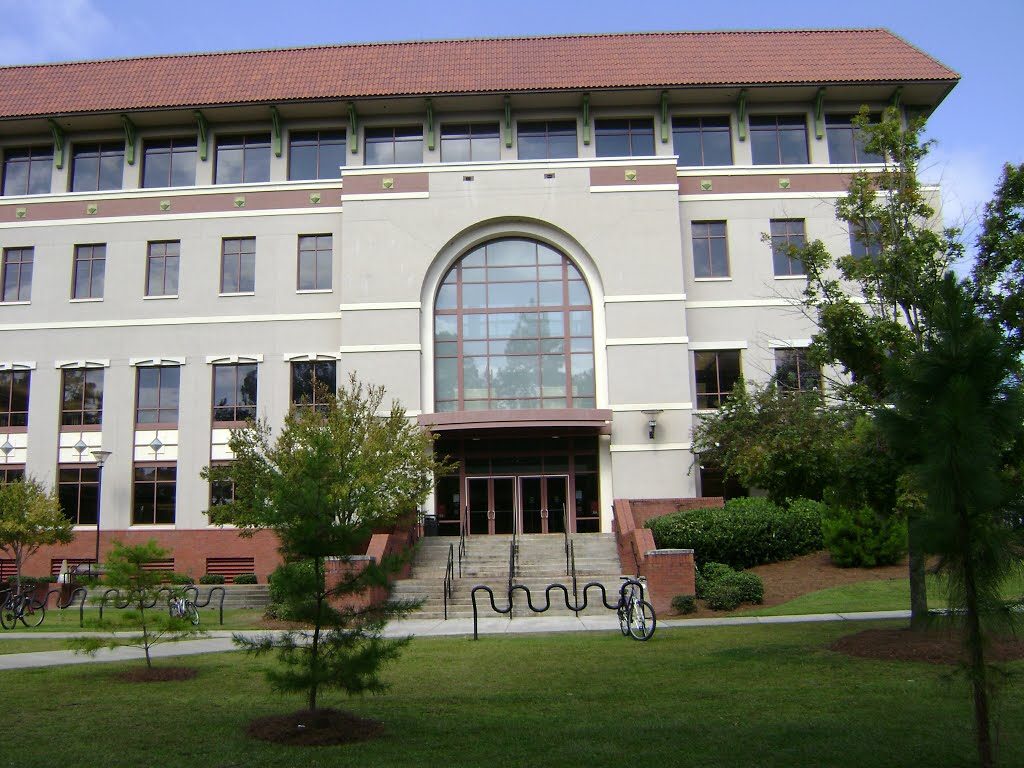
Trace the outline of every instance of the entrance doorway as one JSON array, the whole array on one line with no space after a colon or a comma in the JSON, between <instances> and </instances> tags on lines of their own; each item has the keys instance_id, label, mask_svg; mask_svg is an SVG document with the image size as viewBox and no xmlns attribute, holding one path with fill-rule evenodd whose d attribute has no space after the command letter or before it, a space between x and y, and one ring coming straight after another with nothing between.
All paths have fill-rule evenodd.
<instances>
[{"instance_id":1,"label":"entrance doorway","mask_svg":"<svg viewBox=\"0 0 1024 768\"><path fill-rule=\"evenodd\" d=\"M527 476L466 477L467 510L470 534L552 533L560 533L565 530L567 514L568 476L531 475Z\"/></svg>"}]
</instances>

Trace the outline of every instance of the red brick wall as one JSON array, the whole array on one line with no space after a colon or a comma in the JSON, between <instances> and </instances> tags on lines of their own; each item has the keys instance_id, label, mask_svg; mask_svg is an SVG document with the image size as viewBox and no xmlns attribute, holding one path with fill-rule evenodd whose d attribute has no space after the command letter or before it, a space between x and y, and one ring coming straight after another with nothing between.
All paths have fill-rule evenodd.
<instances>
[{"instance_id":1,"label":"red brick wall","mask_svg":"<svg viewBox=\"0 0 1024 768\"><path fill-rule=\"evenodd\" d=\"M398 526L388 533L373 533L363 558L346 561L338 560L328 561L326 571L326 583L329 588L334 586L346 576L360 571L365 568L370 559L379 563L384 557L408 555L411 546L417 542L421 532L415 524L412 528ZM376 586L356 595L348 595L340 600L334 601L337 607L360 610L387 600L389 593L389 588ZM411 558L406 557L401 569L391 576L391 580L409 577L411 570Z\"/></svg>"},{"instance_id":2,"label":"red brick wall","mask_svg":"<svg viewBox=\"0 0 1024 768\"><path fill-rule=\"evenodd\" d=\"M724 499L720 497L699 497L695 498L637 499L630 501L636 525L641 528L650 519L677 512L701 508L721 508L724 504Z\"/></svg>"}]
</instances>

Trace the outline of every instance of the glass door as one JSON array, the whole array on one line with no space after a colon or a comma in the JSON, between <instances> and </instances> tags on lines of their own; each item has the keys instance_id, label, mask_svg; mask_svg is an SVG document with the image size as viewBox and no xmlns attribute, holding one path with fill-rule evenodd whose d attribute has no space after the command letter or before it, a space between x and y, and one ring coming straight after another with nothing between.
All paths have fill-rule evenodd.
<instances>
[{"instance_id":1,"label":"glass door","mask_svg":"<svg viewBox=\"0 0 1024 768\"><path fill-rule=\"evenodd\" d=\"M521 533L526 534L543 533L544 500L543 493L543 478L530 476L519 476L521 509Z\"/></svg>"},{"instance_id":2,"label":"glass door","mask_svg":"<svg viewBox=\"0 0 1024 768\"><path fill-rule=\"evenodd\" d=\"M567 512L568 476L547 476L545 480L546 513L545 518L545 533L563 533L567 522L566 518Z\"/></svg>"},{"instance_id":3,"label":"glass door","mask_svg":"<svg viewBox=\"0 0 1024 768\"><path fill-rule=\"evenodd\" d=\"M466 479L467 497L466 508L468 513L469 531L470 535L481 534L486 534L490 532L490 508L489 478L483 477L475 477Z\"/></svg>"},{"instance_id":4,"label":"glass door","mask_svg":"<svg viewBox=\"0 0 1024 768\"><path fill-rule=\"evenodd\" d=\"M490 533L495 534L511 534L515 531L516 519L516 485L514 477L495 477L490 479L493 487L492 496L493 500L491 526Z\"/></svg>"}]
</instances>

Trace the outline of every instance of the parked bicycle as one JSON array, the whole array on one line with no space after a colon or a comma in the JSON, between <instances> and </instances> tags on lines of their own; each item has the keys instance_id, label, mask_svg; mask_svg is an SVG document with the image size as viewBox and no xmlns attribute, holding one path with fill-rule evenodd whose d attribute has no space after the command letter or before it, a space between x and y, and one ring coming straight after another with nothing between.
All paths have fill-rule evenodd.
<instances>
[{"instance_id":1,"label":"parked bicycle","mask_svg":"<svg viewBox=\"0 0 1024 768\"><path fill-rule=\"evenodd\" d=\"M180 618L188 620L194 626L198 626L200 622L199 612L196 604L185 596L183 595L169 598L168 605L169 613L172 618Z\"/></svg>"},{"instance_id":2,"label":"parked bicycle","mask_svg":"<svg viewBox=\"0 0 1024 768\"><path fill-rule=\"evenodd\" d=\"M656 625L656 619L655 612L651 604L643 599L644 593L643 577L622 576L623 583L620 589L619 601L616 608L622 634L639 641L645 641L654 635Z\"/></svg>"},{"instance_id":3,"label":"parked bicycle","mask_svg":"<svg viewBox=\"0 0 1024 768\"><path fill-rule=\"evenodd\" d=\"M24 590L19 593L9 589L0 595L0 625L5 629L11 630L15 629L19 620L27 627L39 627L45 619L46 608L43 602L32 596L32 590Z\"/></svg>"}]
</instances>

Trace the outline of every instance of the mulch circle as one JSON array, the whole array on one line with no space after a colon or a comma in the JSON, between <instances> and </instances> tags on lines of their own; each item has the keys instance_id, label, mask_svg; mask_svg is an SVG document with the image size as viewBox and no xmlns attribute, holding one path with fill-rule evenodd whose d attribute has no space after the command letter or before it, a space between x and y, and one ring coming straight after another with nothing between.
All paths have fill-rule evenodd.
<instances>
[{"instance_id":1,"label":"mulch circle","mask_svg":"<svg viewBox=\"0 0 1024 768\"><path fill-rule=\"evenodd\" d=\"M964 659L964 647L961 632L943 628L920 631L905 629L870 629L842 637L829 646L831 650L857 657L895 661L916 661L937 664L960 664ZM1000 637L991 639L986 652L986 660L996 662L1005 662L1024 659L1024 638Z\"/></svg>"},{"instance_id":2,"label":"mulch circle","mask_svg":"<svg viewBox=\"0 0 1024 768\"><path fill-rule=\"evenodd\" d=\"M198 670L194 668L184 667L161 667L149 668L143 667L125 671L118 674L119 679L126 682L162 682L191 680L197 676Z\"/></svg>"},{"instance_id":3,"label":"mulch circle","mask_svg":"<svg viewBox=\"0 0 1024 768\"><path fill-rule=\"evenodd\" d=\"M280 744L303 746L320 746L337 745L365 741L382 736L385 726L379 721L359 717L349 712L333 709L319 709L315 711L304 710L288 714L263 717L252 721L247 728L247 734L253 738Z\"/></svg>"}]
</instances>

